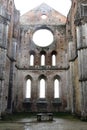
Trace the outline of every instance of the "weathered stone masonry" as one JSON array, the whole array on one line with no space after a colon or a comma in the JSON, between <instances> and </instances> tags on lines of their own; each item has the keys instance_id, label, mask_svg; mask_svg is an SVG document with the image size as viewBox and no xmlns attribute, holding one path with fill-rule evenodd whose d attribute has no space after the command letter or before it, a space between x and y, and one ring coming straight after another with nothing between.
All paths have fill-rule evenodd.
<instances>
[{"instance_id":1,"label":"weathered stone masonry","mask_svg":"<svg viewBox=\"0 0 87 130\"><path fill-rule=\"evenodd\" d=\"M13 88L14 71L16 58L14 52L15 54L15 43L19 42L18 41L18 36L16 32L16 37L15 34L15 30L16 30L17 32L18 31L19 27L18 29L19 17L19 10L18 12L15 8L14 2L10 0L8 1L0 1L0 32L1 30L0 35L0 88L1 92L0 94L1 100L0 104L1 108L0 110L1 112L5 112L8 108L9 111L12 111L13 92ZM14 31L13 29L13 26L16 26Z\"/></svg>"},{"instance_id":2,"label":"weathered stone masonry","mask_svg":"<svg viewBox=\"0 0 87 130\"><path fill-rule=\"evenodd\" d=\"M18 10L16 10L13 0L6 1L2 0L0 3L0 113L6 112L19 111L24 111L37 112L44 111L49 112L58 111L56 112L65 111L69 111L77 114L86 117L87 113L87 91L86 87L87 81L87 65L86 67L87 61L87 4L86 0L72 0L71 8L67 16L67 18L44 3L20 17L20 14ZM36 31L41 29L46 29L52 32L54 38L52 43L48 46L44 47L38 46L34 43L33 39L33 35ZM40 80L44 78L45 84L45 98L40 98ZM59 82L59 98L54 98L54 82L56 78ZM26 99L26 85L28 78L31 82L31 97ZM41 56L44 55L45 59L45 64L43 67L41 64ZM56 58L56 66L52 65L52 58L53 54ZM32 55L34 59L33 64L34 65L30 65L31 57Z\"/></svg>"},{"instance_id":3,"label":"weathered stone masonry","mask_svg":"<svg viewBox=\"0 0 87 130\"><path fill-rule=\"evenodd\" d=\"M31 107L32 108L27 110L30 111L30 110L35 111L61 111L65 109L66 107L66 90L64 87L65 87L66 81L66 71L68 67L67 62L65 61L67 61L66 57L64 58L66 55L65 38L65 24L66 18L60 14L55 11L50 7L45 4L42 4L42 5L38 7L26 14L21 17L21 40L19 59L21 59L17 64L18 74L18 78L20 82L17 83L18 89L17 87L18 93L17 92L18 98L17 110L18 109L25 110L28 108L24 108L21 106L26 104L27 106L29 103L30 102L26 103L25 100L25 91L22 91L25 89L26 83L26 77L31 77L32 81L31 97L30 101ZM40 47L36 45L35 44L32 39L33 35L33 33L37 30L42 28L51 30L54 36L54 40L52 44L50 46L46 47ZM53 82L55 78L56 76L60 81L61 91L61 95L60 93L62 105L58 106L58 102L56 107L53 105L54 99L54 84ZM39 98L39 81L43 76L46 80L46 98L42 100L42 99ZM55 53L56 54L57 64L56 66L52 66L52 63L51 58L53 53ZM41 66L40 61L41 54L45 54L46 59L45 63L45 66ZM34 56L34 66L30 66L29 61L30 55L33 54ZM43 13L44 12L45 12L47 16L47 20L43 20L41 17ZM59 17L54 19L54 16L58 17L57 16ZM61 17L61 21L58 22L58 21ZM65 91L63 91L63 87L65 89ZM57 54L60 53L59 55ZM37 16L36 14L37 12Z\"/></svg>"}]
</instances>

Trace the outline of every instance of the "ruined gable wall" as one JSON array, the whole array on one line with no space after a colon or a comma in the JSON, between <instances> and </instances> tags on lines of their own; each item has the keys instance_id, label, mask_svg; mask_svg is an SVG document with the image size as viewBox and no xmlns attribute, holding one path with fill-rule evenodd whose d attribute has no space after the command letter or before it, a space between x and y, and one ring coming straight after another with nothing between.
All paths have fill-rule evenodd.
<instances>
[{"instance_id":1,"label":"ruined gable wall","mask_svg":"<svg viewBox=\"0 0 87 130\"><path fill-rule=\"evenodd\" d=\"M46 4L45 6L47 7L45 11L47 16L47 20L45 20L41 19L41 16L43 14L44 10L41 12L39 7L37 8L37 12L35 12L35 10L29 12L22 16L21 26L20 35L20 40L19 53L17 63L18 74L17 77L18 77L17 84L17 96L18 100L17 103L17 107L16 107L18 111L38 111L40 110L40 106L38 109L37 102L38 104L41 99L39 97L39 82L41 77L45 77L46 79L46 97L45 101L47 104L46 112L47 111L65 111L67 104L67 97L66 93L67 85L67 79L66 75L67 75L68 64L67 53L66 38L65 34L66 32L65 23L66 19L60 14L59 14L52 9L49 12L50 7L48 8ZM45 28L51 30L54 36L54 40L52 44L46 47L40 47L36 45L32 39L33 35L33 33L37 30L42 28ZM60 83L60 99L62 103L62 105L58 107L58 106L53 105L54 101L54 80L56 76L59 79ZM32 105L28 108L23 106L26 100L26 85L27 77L31 77L32 81L31 94L31 98L29 103L29 100L27 104L28 106L30 102ZM44 51L45 57L46 57L45 66L41 66L41 53L42 55ZM55 51L56 57L56 66L52 66L52 55ZM30 66L30 55L33 54L34 54L34 65L32 66ZM57 18L55 19L54 20L54 15ZM36 13L39 14L41 15L37 15L36 15ZM40 6L43 7L43 5ZM41 20L36 20L39 19ZM58 19L58 23L57 21Z\"/></svg>"}]
</instances>

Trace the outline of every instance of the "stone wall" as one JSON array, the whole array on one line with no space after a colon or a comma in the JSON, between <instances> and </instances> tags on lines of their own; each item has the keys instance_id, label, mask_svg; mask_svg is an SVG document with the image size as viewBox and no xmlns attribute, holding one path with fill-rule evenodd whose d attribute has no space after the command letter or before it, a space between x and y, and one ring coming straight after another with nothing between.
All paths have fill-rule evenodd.
<instances>
[{"instance_id":1,"label":"stone wall","mask_svg":"<svg viewBox=\"0 0 87 130\"><path fill-rule=\"evenodd\" d=\"M11 68L11 64L13 63L15 67L16 56L17 55L13 53L17 53L13 50L15 50L14 42L15 41L16 43L18 40L18 34L17 37L14 36L15 34L13 36L14 28L13 26L14 24L19 23L19 11L16 10L15 7L13 0L9 0L11 1L0 1L0 32L1 30L0 35L0 84L1 82L0 88L1 92L0 90L0 96L1 100L0 105L0 112L5 112L8 108L9 97L13 98L9 94L9 87L11 83L11 93L13 88L13 84L11 80L13 76L9 74L13 72L9 72L14 70L12 69ZM18 29L18 24L17 25L17 27L15 27L18 32L19 27ZM18 18L15 22L16 17L18 17ZM13 38L15 38L15 39L13 42Z\"/></svg>"},{"instance_id":2,"label":"stone wall","mask_svg":"<svg viewBox=\"0 0 87 130\"><path fill-rule=\"evenodd\" d=\"M18 10L16 10L15 5L13 0L0 0L0 113L6 111L10 112L15 111L49 111L47 112L54 111L69 111L77 114L86 117L87 109L87 94L86 90L87 82L87 66L86 68L87 60L87 4L87 0L72 0L72 4L66 20L66 17L61 14L50 7L44 3L20 17L20 14ZM54 39L52 43L48 46L44 47L38 46L34 43L33 39L33 35L35 31L39 30L42 29L47 29L52 32ZM44 78L46 82L45 88L45 99L40 99L39 96L40 87L39 82L41 78ZM59 90L60 97L56 99L54 97L54 82L55 78L59 80L60 92ZM26 81L30 78L32 82L31 89L31 98L26 100ZM41 56L43 53L45 56L45 65L41 67ZM52 55L55 54L56 58L56 64L54 67L52 64ZM34 64L32 67L30 64L30 57L32 54L34 57ZM43 19L43 15L44 15L46 19ZM20 18L20 22L19 21Z\"/></svg>"},{"instance_id":3,"label":"stone wall","mask_svg":"<svg viewBox=\"0 0 87 130\"><path fill-rule=\"evenodd\" d=\"M19 111L23 111L27 109L23 107L23 106L26 96L25 97L26 89L26 78L27 76L31 77L32 81L31 98L30 100L32 105L31 106L31 111L41 111L40 107L42 107L43 105L43 100L46 104L46 108L45 111L65 111L65 110L67 106L67 94L66 96L67 90L66 92L67 86L67 79L66 74L67 76L67 70L69 66L68 63L67 50L65 34L66 30L65 25L66 18L58 12L57 12L47 5L46 4L42 4L37 8L34 9L21 17L21 21L20 36L21 36L19 49L20 51L18 55L18 58L16 66L18 70L18 72L17 70L18 75L16 75L18 79L17 82L17 100L18 98L17 103L16 109ZM51 30L53 34L54 38L52 44L46 47L40 47L35 44L32 38L35 31L42 28ZM40 89L39 82L41 77L45 77L46 79L46 95L45 99L41 99L39 97L39 87ZM55 101L54 96L54 80L56 76L59 79L60 83L60 100L58 105L58 98L56 103ZM56 66L52 66L52 55L55 51L56 57ZM41 66L41 53L42 55L44 51L45 57L45 66ZM33 54L34 54L34 64L32 67L30 64L30 55ZM47 15L47 20L43 20L41 17L43 13L44 11L46 14L44 15ZM42 105L42 106L40 105L38 108L38 105L41 101ZM26 104L29 105L30 101ZM54 15L52 14L55 14L55 18L54 20ZM40 16L35 13L40 14ZM41 19L38 21L36 20L39 19ZM59 22L59 18L61 19ZM42 13L42 8L43 10L43 12ZM27 110L30 111L30 109ZM15 101L16 103L16 98ZM50 13L49 11L50 9ZM51 23L50 21L51 19ZM58 19L58 23L57 21Z\"/></svg>"},{"instance_id":4,"label":"stone wall","mask_svg":"<svg viewBox=\"0 0 87 130\"><path fill-rule=\"evenodd\" d=\"M66 33L68 38L67 41L68 43L69 41L69 52L68 52L70 67L70 73L71 77L70 81L71 89L71 95L73 96L70 96L71 100L70 102L71 104L71 111L80 115L82 114L80 113L86 113L86 103L84 100L86 100L86 97L83 96L85 92L84 92L86 88L85 86L86 84L86 41L87 43L86 36L86 20L87 14L86 16L86 11L85 9L87 8L86 5L87 2L85 0L81 0L79 1L73 0L72 3L72 5L69 13L68 16ZM83 103L84 101L85 103ZM85 115L86 117L86 114Z\"/></svg>"}]
</instances>

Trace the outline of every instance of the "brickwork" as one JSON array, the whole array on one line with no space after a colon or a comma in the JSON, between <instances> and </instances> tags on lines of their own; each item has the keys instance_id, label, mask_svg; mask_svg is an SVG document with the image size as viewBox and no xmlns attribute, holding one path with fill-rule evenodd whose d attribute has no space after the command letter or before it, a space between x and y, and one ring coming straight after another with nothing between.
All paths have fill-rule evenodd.
<instances>
[{"instance_id":1,"label":"brickwork","mask_svg":"<svg viewBox=\"0 0 87 130\"><path fill-rule=\"evenodd\" d=\"M44 3L30 11L26 13L20 17L20 14L18 10L16 10L15 5L13 0L1 0L0 3L0 113L5 112L20 111L29 111L36 112L41 111L52 112L69 111L76 114L86 117L87 109L87 100L86 102L87 96L86 88L87 80L87 66L86 68L87 60L87 19L87 0L72 0L72 4L69 12L67 18ZM35 31L40 29L47 29L52 32L54 38L52 43L48 46L44 47L38 46L34 43L33 39L33 35ZM41 78L45 80L45 98L40 98L40 82ZM54 82L56 78L59 82L59 98L54 98ZM31 81L31 98L26 98L26 83L29 78ZM42 53L45 57L45 65L41 67L41 57ZM55 55L56 59L56 64L54 67L52 64L52 55ZM32 54L34 58L34 63L31 67L30 62L30 58Z\"/></svg>"}]
</instances>

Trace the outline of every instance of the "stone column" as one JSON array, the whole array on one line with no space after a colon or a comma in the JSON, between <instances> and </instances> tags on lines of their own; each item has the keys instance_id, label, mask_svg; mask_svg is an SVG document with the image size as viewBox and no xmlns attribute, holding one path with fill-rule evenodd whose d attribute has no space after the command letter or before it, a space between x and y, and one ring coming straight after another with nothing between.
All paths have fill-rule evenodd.
<instances>
[{"instance_id":1,"label":"stone column","mask_svg":"<svg viewBox=\"0 0 87 130\"><path fill-rule=\"evenodd\" d=\"M87 96L87 49L83 48L85 49L78 50L78 54L79 64L78 63L79 67L78 65L79 69L79 79L81 87L81 110L82 116L86 117L85 116L87 115L87 100L86 102Z\"/></svg>"},{"instance_id":2,"label":"stone column","mask_svg":"<svg viewBox=\"0 0 87 130\"><path fill-rule=\"evenodd\" d=\"M84 22L82 22L78 25L77 23L77 44L78 54L78 58L79 64L78 62L79 74L79 78L81 89L81 112L82 118L86 119L87 117L87 24L84 18Z\"/></svg>"},{"instance_id":3,"label":"stone column","mask_svg":"<svg viewBox=\"0 0 87 130\"><path fill-rule=\"evenodd\" d=\"M70 62L70 88L71 102L71 111L73 115L75 112L75 91L74 80L75 76L74 71L74 62Z\"/></svg>"},{"instance_id":4,"label":"stone column","mask_svg":"<svg viewBox=\"0 0 87 130\"><path fill-rule=\"evenodd\" d=\"M8 24L10 20L9 18L8 20L9 15L7 15L7 11L1 4L0 7L0 118L1 116L2 110L4 113L4 109L3 106L4 105L7 105L3 103L4 104L2 105L2 101L3 93L4 93L3 91L4 85L5 73L6 69L5 71L6 61L7 48L7 44L8 30Z\"/></svg>"},{"instance_id":5,"label":"stone column","mask_svg":"<svg viewBox=\"0 0 87 130\"><path fill-rule=\"evenodd\" d=\"M72 114L76 113L75 112L75 82L74 84L75 80L74 82L75 77L74 68L74 62L77 56L76 55L75 43L71 40L73 39L70 39L69 44L69 64L70 68L69 69L70 75L69 79L70 79L69 85L70 91L70 102L71 104L70 105Z\"/></svg>"},{"instance_id":6,"label":"stone column","mask_svg":"<svg viewBox=\"0 0 87 130\"><path fill-rule=\"evenodd\" d=\"M1 118L2 106L2 80L0 80L0 120Z\"/></svg>"},{"instance_id":7,"label":"stone column","mask_svg":"<svg viewBox=\"0 0 87 130\"><path fill-rule=\"evenodd\" d=\"M66 84L67 88L66 89L67 101L67 106L66 111L70 111L70 105L71 107L70 102L70 73L68 69L66 72Z\"/></svg>"},{"instance_id":8,"label":"stone column","mask_svg":"<svg viewBox=\"0 0 87 130\"><path fill-rule=\"evenodd\" d=\"M10 71L9 78L9 82L8 95L8 99L7 108L8 112L12 113L12 109L13 101L12 94L13 96L13 80L14 76L13 78L14 74L14 62L11 62L10 65Z\"/></svg>"}]
</instances>

